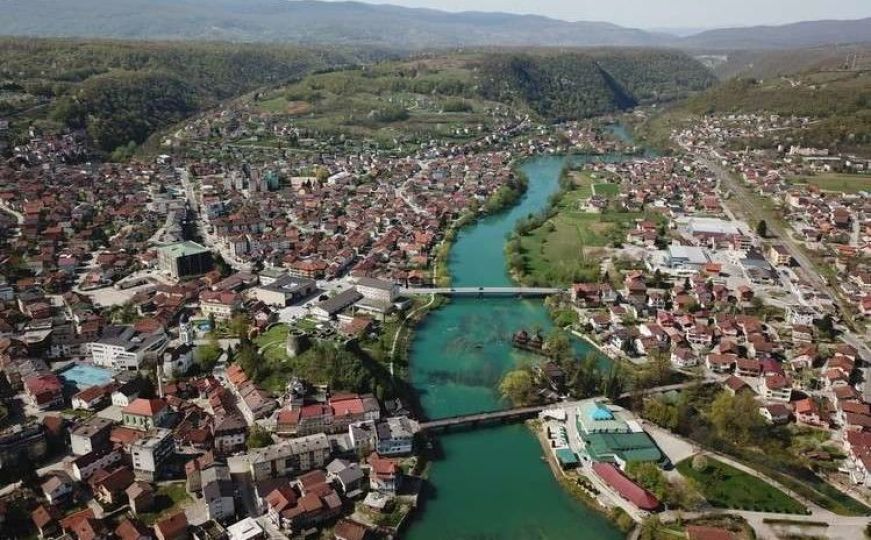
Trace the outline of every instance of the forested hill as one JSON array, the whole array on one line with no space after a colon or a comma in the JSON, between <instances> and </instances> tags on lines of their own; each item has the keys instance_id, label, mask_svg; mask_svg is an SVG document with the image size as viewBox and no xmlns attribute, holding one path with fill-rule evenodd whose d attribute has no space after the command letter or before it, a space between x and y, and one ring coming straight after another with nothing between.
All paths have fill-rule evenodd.
<instances>
[{"instance_id":1,"label":"forested hill","mask_svg":"<svg viewBox=\"0 0 871 540\"><path fill-rule=\"evenodd\" d=\"M714 83L715 77L700 64L683 53L663 50L601 50L597 51L529 54L525 53L497 53L484 57L480 64L480 91L484 97L493 101L522 103L546 119L556 121L586 117L626 109L644 103L669 101L709 87Z\"/></svg>"},{"instance_id":2,"label":"forested hill","mask_svg":"<svg viewBox=\"0 0 871 540\"><path fill-rule=\"evenodd\" d=\"M473 12L458 13L347 1L285 0L5 0L0 3L3 14L0 18L0 34L11 35L141 39L167 39L278 42L289 42L309 45L364 44L414 49L493 45L498 46L597 46L601 45L642 46L663 44L669 37L601 22L570 22L539 16Z\"/></svg>"},{"instance_id":3,"label":"forested hill","mask_svg":"<svg viewBox=\"0 0 871 540\"><path fill-rule=\"evenodd\" d=\"M317 71L329 71L387 59L389 54L373 50L309 49L283 45L241 45L216 43L86 42L59 40L0 40L0 117L8 117L21 131L35 121L53 127L84 128L97 149L121 158L156 132L221 101L258 89L298 81ZM386 93L401 87L432 100L474 98L511 105L536 114L541 120L556 121L581 118L622 110L640 103L668 101L708 87L715 79L703 66L683 53L665 50L597 49L563 52L544 49L520 53L512 51L477 51L422 55L435 67L428 69L388 69L347 72L352 83L334 106L343 108L348 118L367 117ZM377 77L373 73L384 71L391 74ZM343 79L340 72L331 78Z\"/></svg>"},{"instance_id":4,"label":"forested hill","mask_svg":"<svg viewBox=\"0 0 871 540\"><path fill-rule=\"evenodd\" d=\"M496 46L542 46L575 47L608 46L668 46L691 50L721 50L806 47L827 44L871 41L871 19L852 21L811 21L781 26L716 29L681 38L673 35L623 27L605 22L567 21L542 16L479 12L453 12L349 1L289 0L0 0L0 35L47 37L76 37L151 40L207 40L245 42L285 42L309 45L366 44L417 50L432 48Z\"/></svg>"},{"instance_id":5,"label":"forested hill","mask_svg":"<svg viewBox=\"0 0 871 540\"><path fill-rule=\"evenodd\" d=\"M642 131L653 143L662 143L671 129L693 121L700 115L754 113L805 116L815 120L803 129L779 131L770 138L736 142L737 147L748 145L770 146L796 144L806 146L836 149L840 151L866 153L871 149L871 70L844 70L836 71L811 71L763 80L748 78L735 78L696 95L651 120Z\"/></svg>"},{"instance_id":6,"label":"forested hill","mask_svg":"<svg viewBox=\"0 0 871 540\"><path fill-rule=\"evenodd\" d=\"M153 132L220 101L264 86L298 79L314 71L383 59L386 53L377 50L311 49L285 45L253 45L206 43L87 42L63 40L1 39L0 48L0 115L27 122L52 120L74 127L85 127L99 150L111 151L131 143L139 144Z\"/></svg>"}]
</instances>

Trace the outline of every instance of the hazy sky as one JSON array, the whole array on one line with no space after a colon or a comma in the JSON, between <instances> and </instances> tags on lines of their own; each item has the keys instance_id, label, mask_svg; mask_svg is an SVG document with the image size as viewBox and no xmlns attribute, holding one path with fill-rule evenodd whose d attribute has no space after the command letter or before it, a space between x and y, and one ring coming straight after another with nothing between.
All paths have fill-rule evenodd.
<instances>
[{"instance_id":1,"label":"hazy sky","mask_svg":"<svg viewBox=\"0 0 871 540\"><path fill-rule=\"evenodd\" d=\"M567 20L607 21L626 26L645 28L678 27L707 27L742 26L761 24L779 24L803 20L826 19L850 19L871 17L871 0L361 0L371 3L387 3L412 7L425 7L453 11L500 11L518 13L534 13Z\"/></svg>"}]
</instances>

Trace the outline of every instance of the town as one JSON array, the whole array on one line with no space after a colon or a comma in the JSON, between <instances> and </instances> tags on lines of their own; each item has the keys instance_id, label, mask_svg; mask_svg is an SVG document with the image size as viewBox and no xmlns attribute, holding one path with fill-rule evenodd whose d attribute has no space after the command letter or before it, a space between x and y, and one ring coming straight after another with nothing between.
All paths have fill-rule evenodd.
<instances>
[{"instance_id":1,"label":"town","mask_svg":"<svg viewBox=\"0 0 871 540\"><path fill-rule=\"evenodd\" d=\"M561 537L581 523L603 538L716 540L762 538L863 538L871 532L871 380L868 318L871 312L871 159L859 150L801 145L801 136L822 122L815 116L707 111L670 125L663 145L647 144L645 126L666 114L653 97L581 114L541 114L533 91L524 105L454 75L495 69L484 60L428 54L383 68L336 66L207 104L110 153L96 151L89 129L33 122L0 150L0 537L84 540L210 540L513 537ZM495 524L487 504L502 512L500 493L530 507ZM331 111L343 100L363 99L364 114ZM438 89L408 90L418 76L436 76ZM0 118L0 136L21 124L19 112ZM570 523L554 535L527 519ZM353 87L360 79L391 89L384 95Z\"/></svg>"}]
</instances>

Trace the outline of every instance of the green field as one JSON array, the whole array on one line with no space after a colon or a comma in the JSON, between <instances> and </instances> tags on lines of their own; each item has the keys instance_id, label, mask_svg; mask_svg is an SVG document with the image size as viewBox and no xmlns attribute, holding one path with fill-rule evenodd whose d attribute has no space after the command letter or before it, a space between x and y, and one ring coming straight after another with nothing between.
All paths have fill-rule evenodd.
<instances>
[{"instance_id":1,"label":"green field","mask_svg":"<svg viewBox=\"0 0 871 540\"><path fill-rule=\"evenodd\" d=\"M260 348L265 359L272 364L278 364L287 360L287 355L285 351L285 346L288 330L288 326L283 324L277 324L270 329L265 333L255 339L255 344Z\"/></svg>"},{"instance_id":2,"label":"green field","mask_svg":"<svg viewBox=\"0 0 871 540\"><path fill-rule=\"evenodd\" d=\"M506 107L483 99L475 92L473 85L474 74L463 58L443 58L408 62L389 62L361 69L350 69L312 75L296 83L260 94L250 104L253 110L289 117L296 126L324 134L368 138L385 146L398 141L421 140L436 137L460 140L467 140L477 135L479 126L487 126L493 123L492 111Z\"/></svg>"},{"instance_id":3,"label":"green field","mask_svg":"<svg viewBox=\"0 0 871 540\"><path fill-rule=\"evenodd\" d=\"M694 470L691 457L677 464L677 469L682 475L695 481L706 500L714 507L741 509L766 512L789 513L805 513L806 509L800 503L766 482L714 459L708 457L708 468L703 471Z\"/></svg>"},{"instance_id":4,"label":"green field","mask_svg":"<svg viewBox=\"0 0 871 540\"><path fill-rule=\"evenodd\" d=\"M596 183L598 184L593 184L592 189L596 195L603 196L609 196L609 197L618 195L620 191L620 187L618 184L610 183Z\"/></svg>"},{"instance_id":5,"label":"green field","mask_svg":"<svg viewBox=\"0 0 871 540\"><path fill-rule=\"evenodd\" d=\"M190 495L187 493L185 483L181 482L162 484L158 486L154 496L154 505L151 511L146 513L142 513L138 516L145 524L150 526L160 518L165 517L177 510L190 500Z\"/></svg>"},{"instance_id":6,"label":"green field","mask_svg":"<svg viewBox=\"0 0 871 540\"><path fill-rule=\"evenodd\" d=\"M596 276L585 276L590 272L595 273L604 248L624 239L626 230L634 224L635 220L645 217L642 212L619 212L608 210L602 213L590 213L585 210L586 200L592 195L593 185L600 194L606 190L609 195L619 193L619 185L610 183L595 183L599 178L594 179L588 171L569 173L575 188L564 194L556 207L556 215L520 239L526 263L525 276L527 282L538 284L567 285L578 279L590 279ZM588 269L579 273L580 268Z\"/></svg>"},{"instance_id":7,"label":"green field","mask_svg":"<svg viewBox=\"0 0 871 540\"><path fill-rule=\"evenodd\" d=\"M845 193L857 193L863 191L871 191L871 175L829 173L815 176L798 177L790 181L794 184L803 184L814 185L825 191L833 191Z\"/></svg>"}]
</instances>

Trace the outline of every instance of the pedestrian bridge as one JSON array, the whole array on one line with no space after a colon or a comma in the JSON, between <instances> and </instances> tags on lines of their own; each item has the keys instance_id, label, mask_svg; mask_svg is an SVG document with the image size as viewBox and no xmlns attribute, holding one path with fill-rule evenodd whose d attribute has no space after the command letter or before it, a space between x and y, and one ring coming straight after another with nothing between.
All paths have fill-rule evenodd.
<instances>
[{"instance_id":1,"label":"pedestrian bridge","mask_svg":"<svg viewBox=\"0 0 871 540\"><path fill-rule=\"evenodd\" d=\"M452 287L450 288L404 288L399 291L402 296L410 296L435 294L449 296L490 297L543 297L568 291L567 289L557 288L535 287Z\"/></svg>"},{"instance_id":2,"label":"pedestrian bridge","mask_svg":"<svg viewBox=\"0 0 871 540\"><path fill-rule=\"evenodd\" d=\"M543 411L549 409L570 408L578 405L581 401L570 401L525 407L519 407L507 409L462 415L421 422L419 426L421 430L433 433L455 430L466 430L509 423L520 422L537 417ZM716 378L706 378L702 380L658 386L638 392L624 392L618 396L617 400L638 396L638 397L684 389L699 384L708 384L716 382ZM598 401L608 399L604 396L597 396L586 399Z\"/></svg>"},{"instance_id":3,"label":"pedestrian bridge","mask_svg":"<svg viewBox=\"0 0 871 540\"><path fill-rule=\"evenodd\" d=\"M496 424L501 423L507 423L523 421L529 419L534 418L542 411L553 406L553 404L510 409L451 417L420 423L420 429L432 432L444 431L448 431L452 428L464 428L477 427L481 424L490 423Z\"/></svg>"}]
</instances>

